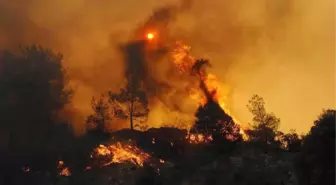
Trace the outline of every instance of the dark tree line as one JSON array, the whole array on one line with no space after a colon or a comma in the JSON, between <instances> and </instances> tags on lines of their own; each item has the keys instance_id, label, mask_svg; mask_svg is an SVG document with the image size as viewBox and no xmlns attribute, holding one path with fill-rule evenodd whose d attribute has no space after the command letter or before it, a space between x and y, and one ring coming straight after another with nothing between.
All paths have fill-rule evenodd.
<instances>
[{"instance_id":1,"label":"dark tree line","mask_svg":"<svg viewBox=\"0 0 336 185\"><path fill-rule=\"evenodd\" d=\"M299 182L302 185L315 185L324 184L331 185L335 184L335 129L336 119L335 115L336 111L329 109L322 112L306 136L300 136L293 130L285 134L277 130L281 121L272 113L267 113L264 106L265 104L264 99L255 94L249 102L248 108L253 115L252 129L247 131L251 143L254 142L270 147L283 149L287 151L297 153L294 162L298 176Z\"/></svg>"}]
</instances>

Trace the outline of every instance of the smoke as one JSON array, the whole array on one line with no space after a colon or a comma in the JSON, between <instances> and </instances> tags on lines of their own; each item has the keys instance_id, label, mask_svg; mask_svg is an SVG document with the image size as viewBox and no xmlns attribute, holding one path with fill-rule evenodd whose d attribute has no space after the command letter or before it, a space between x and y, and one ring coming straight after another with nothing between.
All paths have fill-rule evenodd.
<instances>
[{"instance_id":1,"label":"smoke","mask_svg":"<svg viewBox=\"0 0 336 185\"><path fill-rule=\"evenodd\" d=\"M110 89L117 89L122 84L123 76L123 62L116 48L117 44L126 41L133 32L137 25L134 25L134 18L138 18L143 21L147 17L148 11L152 10L157 3L149 2L146 7L140 10L134 9L139 4L135 1L119 5L112 1L108 1L97 3L86 0L77 0L69 2L65 0L58 1L49 1L35 0L23 1L19 0L9 1L0 1L0 48L14 48L21 44L25 45L37 43L50 48L65 55L64 64L70 77L71 84L76 90L71 109L75 118L77 131L82 129L85 117L91 112L90 101L92 97L97 95ZM122 9L127 11L116 11Z\"/></svg>"},{"instance_id":2,"label":"smoke","mask_svg":"<svg viewBox=\"0 0 336 185\"><path fill-rule=\"evenodd\" d=\"M150 126L159 126L165 124L171 125L175 123L169 123L170 121L175 119L177 115L181 117L183 113L190 120L194 119L192 115L195 111L197 102L193 102L189 96L186 85L191 83L186 78L190 77L190 73L180 74L177 68L171 60L171 53L175 44L176 39L170 32L170 26L175 22L178 15L187 11L191 6L191 1L182 1L181 6L166 6L154 10L151 16L141 25L136 29L134 37L131 40L121 47L121 53L123 54L125 63L125 77L132 86L138 87L143 86L150 100L149 104L152 111L149 116L149 122ZM146 37L147 33L151 33L154 35L154 39L148 40ZM164 116L165 120L158 121L157 116ZM151 122L157 122L157 125L152 125ZM191 101L193 105L189 106ZM179 83L181 80L183 84Z\"/></svg>"},{"instance_id":3,"label":"smoke","mask_svg":"<svg viewBox=\"0 0 336 185\"><path fill-rule=\"evenodd\" d=\"M295 128L299 131L306 131L311 125L312 121L322 108L335 108L335 69L334 58L335 9L334 1L330 0L319 2L299 0L295 1L286 0L280 1L255 0L245 1L223 1L223 0L184 2L183 7L179 0L168 0L162 1L146 0L142 1L130 0L117 3L111 0L99 2L84 0L49 0L1 0L0 5L0 48L12 48L20 44L37 43L64 54L65 58L64 62L73 84L77 89L73 102L73 108L84 117L90 112L90 103L91 97L109 89L116 89L123 85L125 66L118 44L138 39L152 27L157 27L158 41L169 44L160 48L167 48L173 39L182 40L192 46L192 51L195 56L210 59L212 64L211 73L216 74L223 83L232 89L228 104L233 109L232 113L244 122L250 121L250 117L245 106L252 94L257 93L264 97L268 108L282 119L282 129ZM155 83L168 83L168 90L163 88L169 98L162 96L166 105L155 104L158 107L178 107L184 110L192 111L194 107L175 94L186 85L170 74L169 65L165 57L165 49L161 53L151 55L151 61L160 60L148 69ZM166 116L165 108L152 110L151 120L158 124L171 118ZM170 92L169 87L174 83L178 90Z\"/></svg>"},{"instance_id":4,"label":"smoke","mask_svg":"<svg viewBox=\"0 0 336 185\"><path fill-rule=\"evenodd\" d=\"M251 94L256 93L264 97L266 101L266 108L275 113L281 120L281 124L280 128L287 131L291 128L295 128L298 132L306 132L313 123L313 121L323 108L331 107L335 108L335 15L335 6L333 1L328 0L320 3L309 1L299 1L295 2L291 1L279 5L268 4L265 11L269 16L265 16L265 20L262 34L257 42L235 58L238 62L234 64L223 78L227 79L234 89L232 93L232 97L234 113L245 122L249 121L251 117L247 113L245 103L251 96Z\"/></svg>"}]
</instances>

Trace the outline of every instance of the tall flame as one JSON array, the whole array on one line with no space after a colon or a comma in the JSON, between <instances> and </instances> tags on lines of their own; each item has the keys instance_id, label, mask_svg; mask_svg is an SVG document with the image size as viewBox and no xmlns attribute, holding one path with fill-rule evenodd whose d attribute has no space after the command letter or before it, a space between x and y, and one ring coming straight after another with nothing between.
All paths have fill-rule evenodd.
<instances>
[{"instance_id":1,"label":"tall flame","mask_svg":"<svg viewBox=\"0 0 336 185\"><path fill-rule=\"evenodd\" d=\"M227 96L229 92L229 87L224 85L220 83L218 79L214 74L210 73L206 73L204 77L203 76L203 81L208 91L212 94L212 98L216 101L225 112L232 117L233 121L241 127L240 132L244 138L242 139L247 139L244 129L245 128L237 118L233 116L229 108L225 102L227 102ZM196 61L194 57L192 57L190 53L191 47L180 41L178 41L172 53L172 59L174 63L181 73L189 72L192 67ZM195 88L190 88L189 91L190 97L200 103L200 105L204 105L207 103L207 99L199 89Z\"/></svg>"}]
</instances>

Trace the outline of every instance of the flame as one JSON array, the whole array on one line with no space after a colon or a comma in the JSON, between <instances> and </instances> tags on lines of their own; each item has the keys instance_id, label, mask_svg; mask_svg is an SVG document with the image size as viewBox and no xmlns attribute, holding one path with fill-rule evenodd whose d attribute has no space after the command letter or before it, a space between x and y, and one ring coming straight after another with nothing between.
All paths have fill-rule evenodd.
<instances>
[{"instance_id":1,"label":"flame","mask_svg":"<svg viewBox=\"0 0 336 185\"><path fill-rule=\"evenodd\" d=\"M227 102L227 96L229 92L230 88L221 84L215 75L211 73L207 73L202 79L208 91L212 94L213 98L227 114L231 116L234 122L240 126L240 134L242 134L244 140L246 140L247 136L244 130L246 129L237 118L233 116L229 108L225 102ZM190 53L191 47L187 45L180 41L177 41L175 47L172 52L172 59L175 65L181 73L189 72L192 67L196 61L194 57L192 57ZM189 94L191 98L198 101L200 105L204 106L207 102L207 100L203 93L199 89L193 88L189 88Z\"/></svg>"},{"instance_id":2,"label":"flame","mask_svg":"<svg viewBox=\"0 0 336 185\"><path fill-rule=\"evenodd\" d=\"M195 61L195 60L190 54L191 47L187 45L180 41L178 41L177 43L176 41L176 46L173 50L171 54L172 54L172 59L174 63L177 67L181 73L189 71L193 65Z\"/></svg>"},{"instance_id":3,"label":"flame","mask_svg":"<svg viewBox=\"0 0 336 185\"><path fill-rule=\"evenodd\" d=\"M108 147L107 149L107 147L103 145L99 145L95 150L96 150L96 153L100 154L98 155L105 156L113 154L112 153L109 149Z\"/></svg>"},{"instance_id":4,"label":"flame","mask_svg":"<svg viewBox=\"0 0 336 185\"><path fill-rule=\"evenodd\" d=\"M150 155L144 152L143 152L135 146L129 145L123 145L119 142L115 143L117 144L109 145L110 146L100 145L94 149L94 155L91 156L104 157L108 157L109 159L108 161L103 164L103 166L106 166L115 163L121 163L130 162L138 166L142 167L145 161L149 159Z\"/></svg>"},{"instance_id":5,"label":"flame","mask_svg":"<svg viewBox=\"0 0 336 185\"><path fill-rule=\"evenodd\" d=\"M248 138L244 130L248 129L247 128L243 126L239 120L232 114L229 108L225 102L227 101L227 95L229 91L229 87L225 88L221 88L224 87L224 86L220 84L219 80L217 78L214 74L208 73L204 80L206 86L209 91L213 96L213 98L226 113L231 116L233 121L237 124L239 125L240 129L239 131L245 141ZM206 102L206 99L201 100L203 101L202 103Z\"/></svg>"}]
</instances>

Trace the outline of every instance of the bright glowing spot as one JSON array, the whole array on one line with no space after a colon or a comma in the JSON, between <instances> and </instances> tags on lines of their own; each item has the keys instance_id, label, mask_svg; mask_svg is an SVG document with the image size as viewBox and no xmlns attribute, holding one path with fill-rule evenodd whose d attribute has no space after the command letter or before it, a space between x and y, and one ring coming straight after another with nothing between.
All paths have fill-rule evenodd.
<instances>
[{"instance_id":1,"label":"bright glowing spot","mask_svg":"<svg viewBox=\"0 0 336 185\"><path fill-rule=\"evenodd\" d=\"M152 40L154 38L154 34L152 33L148 33L147 35L147 39Z\"/></svg>"}]
</instances>

